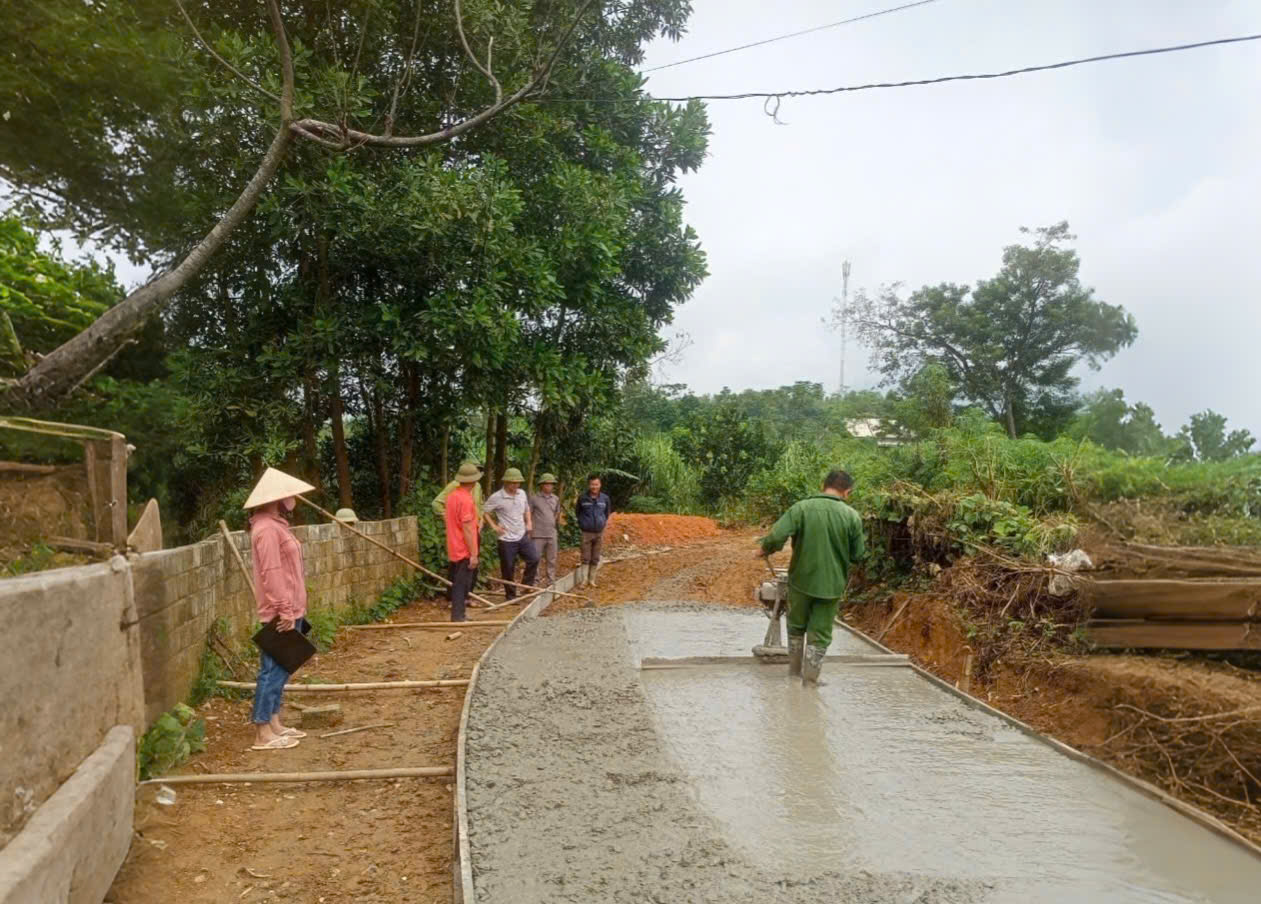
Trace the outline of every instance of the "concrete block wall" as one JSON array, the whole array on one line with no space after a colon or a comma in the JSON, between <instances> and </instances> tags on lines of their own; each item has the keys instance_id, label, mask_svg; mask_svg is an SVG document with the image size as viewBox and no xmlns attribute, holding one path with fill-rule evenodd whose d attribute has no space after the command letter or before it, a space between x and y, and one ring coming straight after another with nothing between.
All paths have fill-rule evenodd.
<instances>
[{"instance_id":1,"label":"concrete block wall","mask_svg":"<svg viewBox=\"0 0 1261 904\"><path fill-rule=\"evenodd\" d=\"M255 601L235 559L220 536L193 545L141 555L133 560L147 723L187 697L197 673L208 633L217 618L226 618L231 636L244 636L256 619ZM310 608L347 606L351 601L368 602L411 569L392 555L332 523L294 528L303 548ZM361 531L412 559L418 554L417 522L413 517L357 524ZM248 533L238 531L231 536L248 567L252 567Z\"/></svg>"}]
</instances>

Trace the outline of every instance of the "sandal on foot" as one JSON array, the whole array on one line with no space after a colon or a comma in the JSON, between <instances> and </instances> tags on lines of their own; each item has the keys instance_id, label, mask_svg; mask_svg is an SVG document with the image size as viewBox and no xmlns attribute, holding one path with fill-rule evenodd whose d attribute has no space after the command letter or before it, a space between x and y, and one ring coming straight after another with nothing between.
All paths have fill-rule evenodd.
<instances>
[{"instance_id":1,"label":"sandal on foot","mask_svg":"<svg viewBox=\"0 0 1261 904\"><path fill-rule=\"evenodd\" d=\"M250 750L271 750L286 749L298 746L298 739L287 735L281 735L263 744L254 744Z\"/></svg>"},{"instance_id":2,"label":"sandal on foot","mask_svg":"<svg viewBox=\"0 0 1261 904\"><path fill-rule=\"evenodd\" d=\"M307 737L307 733L292 727L287 727L281 733L281 737L290 737L298 739L305 738Z\"/></svg>"}]
</instances>

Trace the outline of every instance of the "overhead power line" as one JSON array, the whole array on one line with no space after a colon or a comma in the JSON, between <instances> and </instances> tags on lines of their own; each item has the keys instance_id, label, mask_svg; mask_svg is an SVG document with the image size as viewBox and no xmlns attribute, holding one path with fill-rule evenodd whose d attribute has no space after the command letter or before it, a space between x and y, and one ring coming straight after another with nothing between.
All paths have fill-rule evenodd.
<instances>
[{"instance_id":1,"label":"overhead power line","mask_svg":"<svg viewBox=\"0 0 1261 904\"><path fill-rule=\"evenodd\" d=\"M1221 45L1226 45L1261 40L1261 33L1241 36L1094 56L1041 65L1030 66L998 72L954 75L896 82L873 83L818 89L748 92L729 94L706 94L672 97L645 95L635 98L540 98L538 102L603 103L637 103L643 101L686 102L694 100L716 101L752 99L777 100L793 97L804 97L939 84L960 81L997 79L1112 60L1171 53Z\"/></svg>"},{"instance_id":2,"label":"overhead power line","mask_svg":"<svg viewBox=\"0 0 1261 904\"><path fill-rule=\"evenodd\" d=\"M875 11L846 19L729 48L641 70L644 74L683 65L781 41L863 21L931 4L938 0L917 0L917 1L890 8Z\"/></svg>"}]
</instances>

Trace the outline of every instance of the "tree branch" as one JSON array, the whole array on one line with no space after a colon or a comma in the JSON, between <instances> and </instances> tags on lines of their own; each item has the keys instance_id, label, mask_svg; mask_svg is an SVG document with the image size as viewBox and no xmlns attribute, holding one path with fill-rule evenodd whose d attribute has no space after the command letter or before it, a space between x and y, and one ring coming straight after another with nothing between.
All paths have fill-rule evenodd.
<instances>
[{"instance_id":1,"label":"tree branch","mask_svg":"<svg viewBox=\"0 0 1261 904\"><path fill-rule=\"evenodd\" d=\"M267 90L240 71L214 50L199 31L183 5L182 0L176 0L176 4L192 32L197 39L212 57L252 88L276 102L280 102L281 98Z\"/></svg>"},{"instance_id":2,"label":"tree branch","mask_svg":"<svg viewBox=\"0 0 1261 904\"><path fill-rule=\"evenodd\" d=\"M495 91L496 104L502 103L503 97L502 86L491 70L491 59L493 48L493 35L490 40L486 66L482 65L468 43L463 26L463 20L460 0L454 0L454 8L457 32L465 52L474 65L491 83Z\"/></svg>"},{"instance_id":3,"label":"tree branch","mask_svg":"<svg viewBox=\"0 0 1261 904\"><path fill-rule=\"evenodd\" d=\"M279 100L281 106L282 132L292 122L294 115L293 107L295 88L294 66L292 53L288 40L278 0L266 0L281 60L282 72L282 94Z\"/></svg>"},{"instance_id":4,"label":"tree branch","mask_svg":"<svg viewBox=\"0 0 1261 904\"><path fill-rule=\"evenodd\" d=\"M296 135L318 141L325 146L343 150L366 145L378 147L406 148L423 146L447 141L473 129L498 115L546 86L553 67L586 12L596 0L585 0L546 64L536 70L528 82L512 94L502 98L480 112L435 132L414 136L393 136L389 134L377 134L351 129L316 119L307 118L290 123L289 127ZM486 72L474 56L474 62L480 71Z\"/></svg>"},{"instance_id":5,"label":"tree branch","mask_svg":"<svg viewBox=\"0 0 1261 904\"><path fill-rule=\"evenodd\" d=\"M420 0L416 0L415 5L416 12L411 47L406 61L395 84L389 112L386 119L384 135L388 137L392 135L401 93L410 82L411 71L414 63L418 41L422 9Z\"/></svg>"},{"instance_id":6,"label":"tree branch","mask_svg":"<svg viewBox=\"0 0 1261 904\"><path fill-rule=\"evenodd\" d=\"M267 0L282 64L283 86L280 103L283 120L257 170L236 200L210 231L175 267L135 290L82 331L38 361L25 376L0 396L0 402L22 409L37 408L57 403L106 362L141 328L148 318L200 271L231 234L247 217L278 170L293 139L289 124L293 109L294 85L293 61L277 0Z\"/></svg>"}]
</instances>

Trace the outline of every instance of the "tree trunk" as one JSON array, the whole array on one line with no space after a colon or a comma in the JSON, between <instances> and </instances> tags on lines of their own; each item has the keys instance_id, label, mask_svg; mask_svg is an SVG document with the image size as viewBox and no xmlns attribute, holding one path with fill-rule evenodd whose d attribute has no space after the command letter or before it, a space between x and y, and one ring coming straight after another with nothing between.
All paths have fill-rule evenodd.
<instances>
[{"instance_id":1,"label":"tree trunk","mask_svg":"<svg viewBox=\"0 0 1261 904\"><path fill-rule=\"evenodd\" d=\"M444 487L450 481L450 466L449 457L450 435L451 431L449 425L444 427L442 437L440 466L441 482Z\"/></svg>"},{"instance_id":2,"label":"tree trunk","mask_svg":"<svg viewBox=\"0 0 1261 904\"><path fill-rule=\"evenodd\" d=\"M529 492L533 493L535 488L535 480L544 438L546 413L540 410L536 418L534 436L531 455L527 477L527 487Z\"/></svg>"},{"instance_id":3,"label":"tree trunk","mask_svg":"<svg viewBox=\"0 0 1261 904\"><path fill-rule=\"evenodd\" d=\"M1008 397L1005 401L1005 412L1006 428L1009 436L1012 440L1017 438L1017 433L1013 407L1011 400Z\"/></svg>"},{"instance_id":4,"label":"tree trunk","mask_svg":"<svg viewBox=\"0 0 1261 904\"><path fill-rule=\"evenodd\" d=\"M484 474L482 482L484 498L490 494L494 477L493 473L494 451L495 429L496 421L493 409L488 405L486 415L485 459L483 463Z\"/></svg>"},{"instance_id":5,"label":"tree trunk","mask_svg":"<svg viewBox=\"0 0 1261 904\"><path fill-rule=\"evenodd\" d=\"M374 428L378 475L384 516L387 520L393 517L393 510L390 485L387 441L385 420L384 403L379 387L374 386L371 395L375 423Z\"/></svg>"},{"instance_id":6,"label":"tree trunk","mask_svg":"<svg viewBox=\"0 0 1261 904\"><path fill-rule=\"evenodd\" d=\"M497 486L502 480L503 475L507 468L507 429L508 425L506 413L497 413L496 418L495 443L495 482Z\"/></svg>"},{"instance_id":7,"label":"tree trunk","mask_svg":"<svg viewBox=\"0 0 1261 904\"><path fill-rule=\"evenodd\" d=\"M401 434L399 485L399 502L401 507L411 488L413 464L415 412L419 398L419 374L414 365L405 365L407 381L407 390L406 401L400 428Z\"/></svg>"},{"instance_id":8,"label":"tree trunk","mask_svg":"<svg viewBox=\"0 0 1261 904\"><path fill-rule=\"evenodd\" d=\"M319 461L317 436L318 432L316 417L319 410L315 376L313 368L308 368L304 376L304 406L302 427L304 451L303 467L307 480L315 486L318 492L323 493L322 475Z\"/></svg>"},{"instance_id":9,"label":"tree trunk","mask_svg":"<svg viewBox=\"0 0 1261 904\"><path fill-rule=\"evenodd\" d=\"M179 290L200 271L233 231L245 220L278 170L292 139L287 121L281 125L253 178L221 219L176 267L134 291L82 331L38 361L23 377L0 396L0 408L12 410L48 408L63 400L81 381L106 362Z\"/></svg>"},{"instance_id":10,"label":"tree trunk","mask_svg":"<svg viewBox=\"0 0 1261 904\"><path fill-rule=\"evenodd\" d=\"M338 483L339 503L340 507L353 508L353 500L351 486L351 476L345 439L344 420L344 405L341 394L339 365L335 361L330 368L330 414Z\"/></svg>"}]
</instances>

